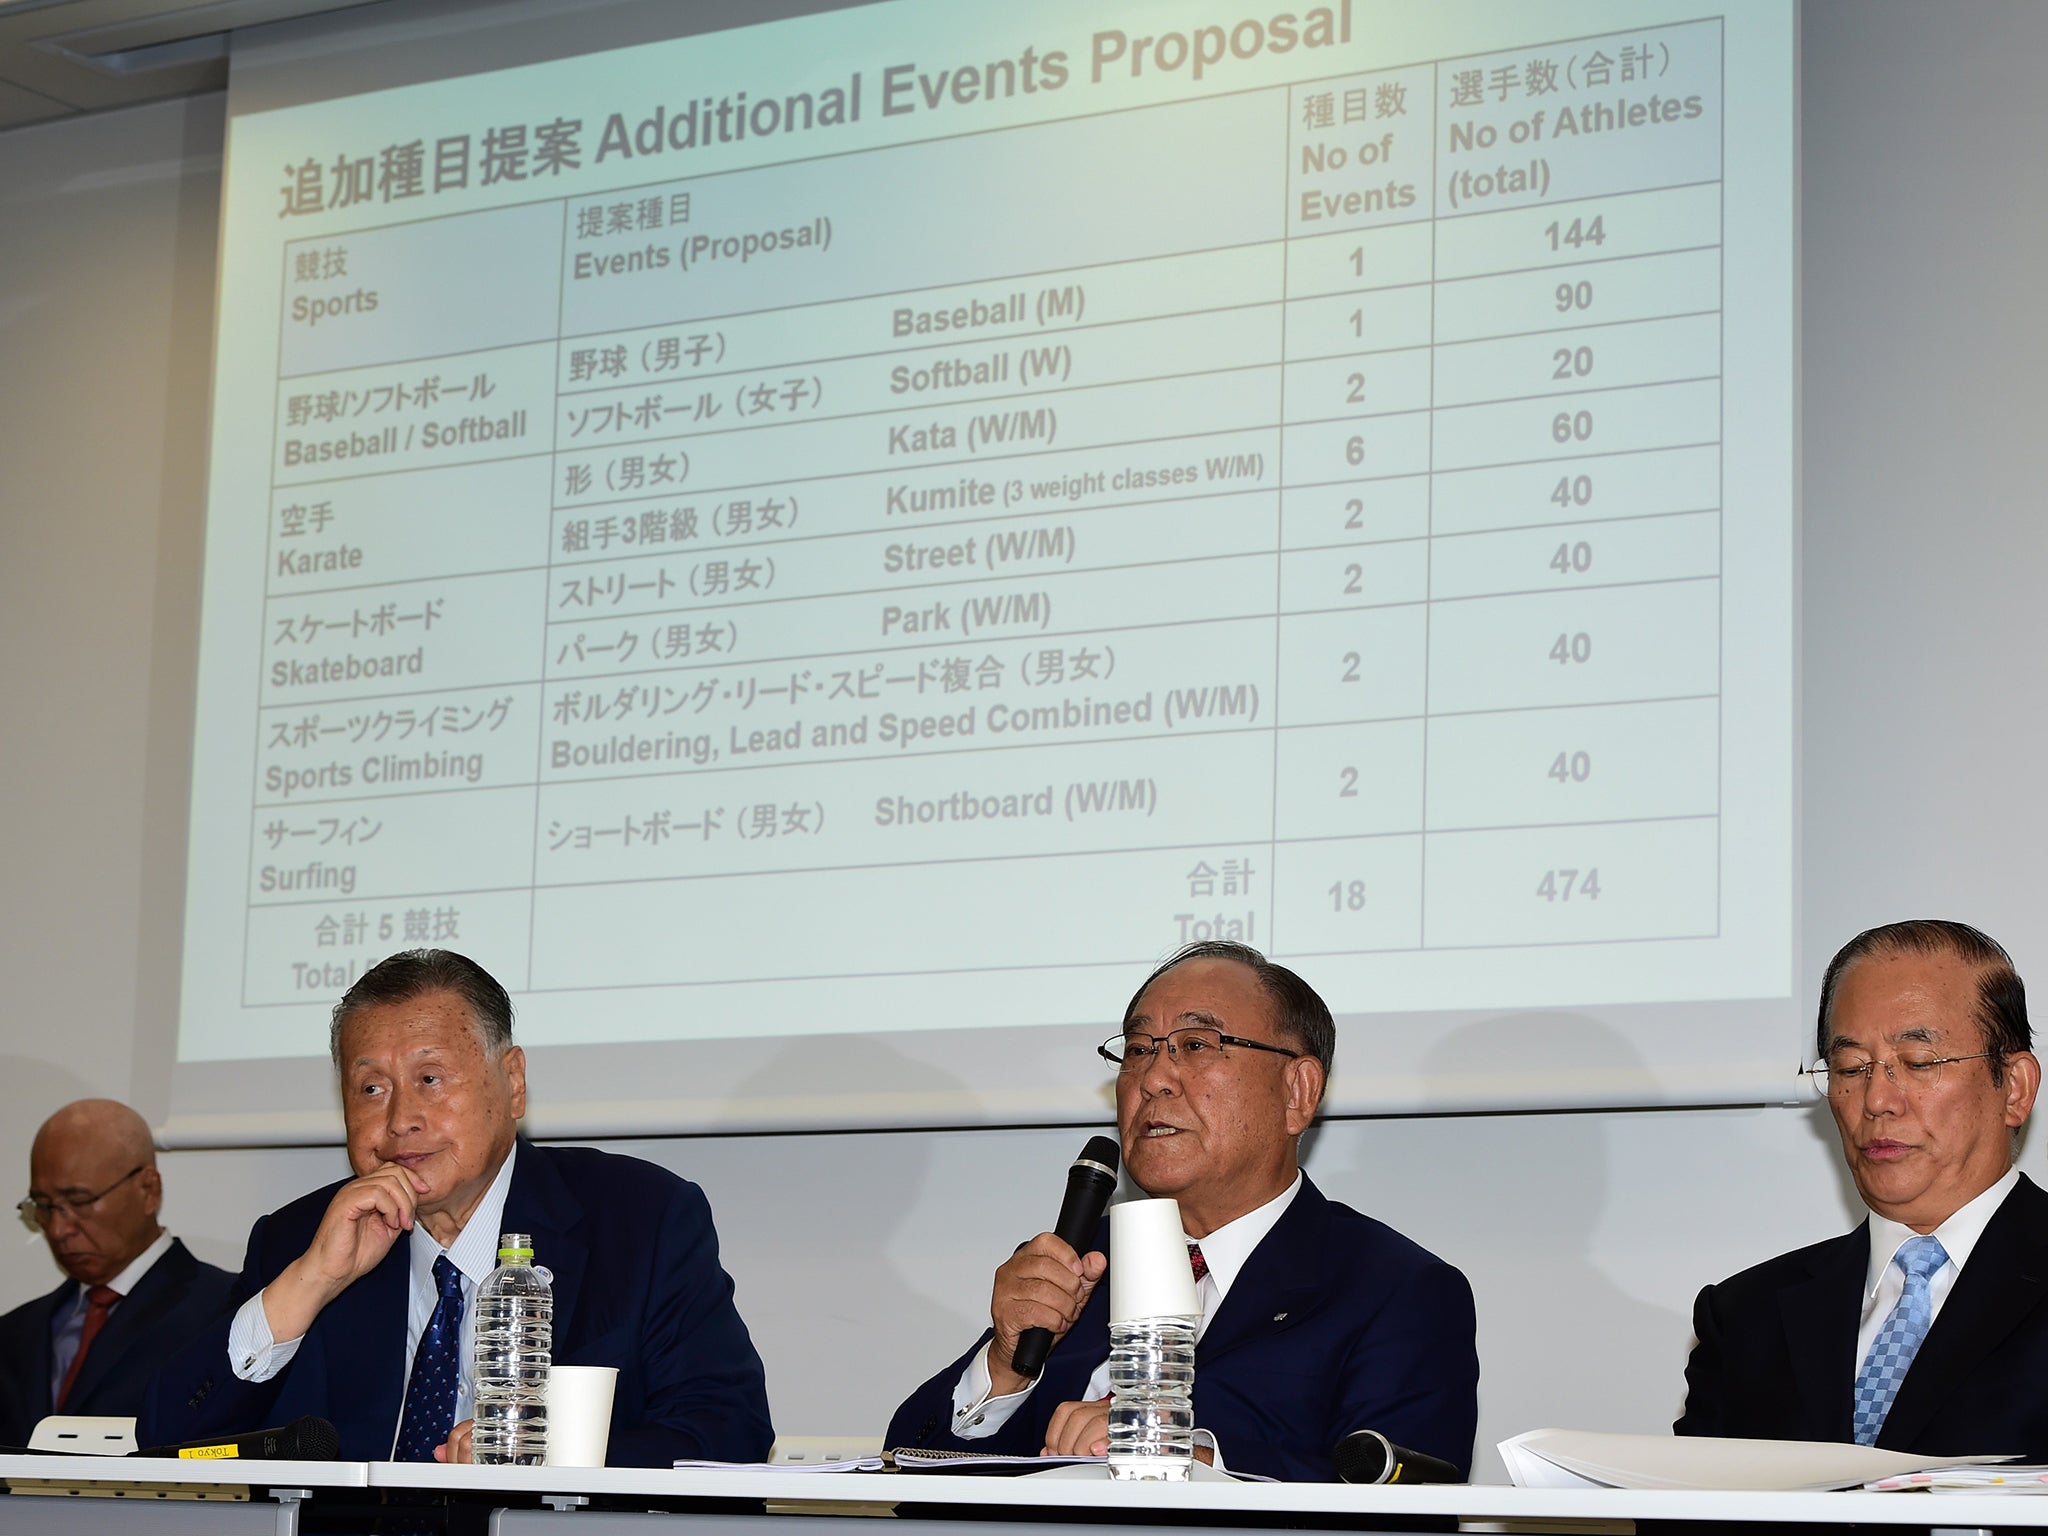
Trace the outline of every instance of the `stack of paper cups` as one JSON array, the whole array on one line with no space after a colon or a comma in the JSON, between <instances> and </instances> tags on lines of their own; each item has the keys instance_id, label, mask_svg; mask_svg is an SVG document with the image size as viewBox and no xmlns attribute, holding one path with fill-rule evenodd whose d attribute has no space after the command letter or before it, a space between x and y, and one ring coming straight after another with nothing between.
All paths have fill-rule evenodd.
<instances>
[{"instance_id":1,"label":"stack of paper cups","mask_svg":"<svg viewBox=\"0 0 2048 1536\"><path fill-rule=\"evenodd\" d=\"M1200 1309L1177 1201L1168 1198L1129 1201L1111 1207L1110 1324L1157 1318L1199 1318Z\"/></svg>"},{"instance_id":2,"label":"stack of paper cups","mask_svg":"<svg viewBox=\"0 0 2048 1536\"><path fill-rule=\"evenodd\" d=\"M546 1388L548 1431L546 1465L558 1467L603 1467L606 1463L609 1431L618 1369L614 1366L552 1366Z\"/></svg>"}]
</instances>

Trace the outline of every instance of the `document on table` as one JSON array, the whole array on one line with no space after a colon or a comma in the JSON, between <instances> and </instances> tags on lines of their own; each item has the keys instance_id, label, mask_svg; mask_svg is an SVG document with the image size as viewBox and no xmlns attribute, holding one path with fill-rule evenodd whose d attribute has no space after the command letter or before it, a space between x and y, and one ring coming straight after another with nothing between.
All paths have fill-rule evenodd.
<instances>
[{"instance_id":1,"label":"document on table","mask_svg":"<svg viewBox=\"0 0 2048 1536\"><path fill-rule=\"evenodd\" d=\"M2012 1460L2007 1454L1966 1457L1915 1455L1843 1443L1710 1438L1592 1432L1552 1428L1533 1430L1500 1443L1498 1448L1514 1485L1522 1487L1766 1491L1822 1491L1859 1487L1934 1469L1983 1467Z\"/></svg>"},{"instance_id":2,"label":"document on table","mask_svg":"<svg viewBox=\"0 0 2048 1536\"><path fill-rule=\"evenodd\" d=\"M992 1472L1018 1475L1055 1468L1076 1467L1106 1467L1106 1456L1015 1455L907 1447L900 1447L888 1453L898 1471L959 1472Z\"/></svg>"},{"instance_id":3,"label":"document on table","mask_svg":"<svg viewBox=\"0 0 2048 1536\"><path fill-rule=\"evenodd\" d=\"M2009 1494L2048 1494L2048 1465L1980 1465L1952 1463L1911 1473L1880 1478L1863 1484L1864 1488L1871 1491L1917 1492L1987 1492Z\"/></svg>"},{"instance_id":4,"label":"document on table","mask_svg":"<svg viewBox=\"0 0 2048 1536\"><path fill-rule=\"evenodd\" d=\"M739 1463L711 1460L677 1459L672 1466L680 1470L730 1470L764 1472L836 1472L881 1471L885 1464L882 1455L872 1455L850 1458L807 1461Z\"/></svg>"},{"instance_id":5,"label":"document on table","mask_svg":"<svg viewBox=\"0 0 2048 1536\"><path fill-rule=\"evenodd\" d=\"M683 1459L673 1462L675 1469L837 1473L886 1471L998 1475L1040 1475L1075 1478L1107 1477L1106 1456L1032 1456L989 1454L900 1447L884 1454L852 1458L791 1462L741 1463ZM1197 1460L1191 1468L1191 1481L1276 1481L1257 1474L1218 1471Z\"/></svg>"}]
</instances>

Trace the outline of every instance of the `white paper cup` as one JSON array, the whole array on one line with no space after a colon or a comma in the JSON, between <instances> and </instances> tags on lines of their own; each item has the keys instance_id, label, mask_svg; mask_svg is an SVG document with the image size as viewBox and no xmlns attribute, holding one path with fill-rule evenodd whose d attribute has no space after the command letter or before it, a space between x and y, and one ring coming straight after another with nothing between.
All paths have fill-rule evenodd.
<instances>
[{"instance_id":1,"label":"white paper cup","mask_svg":"<svg viewBox=\"0 0 2048 1536\"><path fill-rule=\"evenodd\" d=\"M1169 1198L1128 1201L1110 1208L1110 1320L1112 1325L1128 1321L1164 1317L1200 1317L1200 1309L1177 1201Z\"/></svg>"},{"instance_id":2,"label":"white paper cup","mask_svg":"<svg viewBox=\"0 0 2048 1536\"><path fill-rule=\"evenodd\" d=\"M607 1366L554 1366L550 1370L546 1395L548 1423L546 1465L561 1467L603 1467L605 1462L618 1367Z\"/></svg>"}]
</instances>

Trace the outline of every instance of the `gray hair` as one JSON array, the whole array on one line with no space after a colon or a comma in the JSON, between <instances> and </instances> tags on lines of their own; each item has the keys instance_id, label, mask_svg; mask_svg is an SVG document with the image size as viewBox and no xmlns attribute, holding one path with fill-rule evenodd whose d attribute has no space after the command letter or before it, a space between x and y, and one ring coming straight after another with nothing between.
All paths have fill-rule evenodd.
<instances>
[{"instance_id":1,"label":"gray hair","mask_svg":"<svg viewBox=\"0 0 2048 1536\"><path fill-rule=\"evenodd\" d=\"M1828 1054L1832 1037L1832 1008L1841 977L1858 961L1875 954L1949 954L1978 971L1977 1021L1982 1030L1992 1082L2003 1085L2007 1061L2013 1053L2032 1051L2032 1038L2024 987L2006 950L1982 931L1958 921L1922 919L1903 921L1868 929L1843 946L1828 966L1822 984L1816 1028L1816 1049L1821 1058Z\"/></svg>"},{"instance_id":2,"label":"gray hair","mask_svg":"<svg viewBox=\"0 0 2048 1536\"><path fill-rule=\"evenodd\" d=\"M359 1012L374 1007L406 1002L442 990L460 996L467 1006L488 1057L496 1061L512 1045L513 1009L507 990L478 963L456 952L438 949L415 949L394 954L372 967L351 986L331 1012L330 1054L339 1070L341 1033L347 1021Z\"/></svg>"},{"instance_id":3,"label":"gray hair","mask_svg":"<svg viewBox=\"0 0 2048 1536\"><path fill-rule=\"evenodd\" d=\"M1152 983L1179 965L1198 959L1219 959L1239 964L1252 971L1261 988L1273 1004L1280 1032L1320 1063L1327 1082L1333 1061L1336 1035L1332 1014L1321 996L1296 972L1271 960L1255 948L1241 943L1213 940L1190 943L1168 958L1147 978L1130 1000L1124 1015L1126 1026Z\"/></svg>"}]
</instances>

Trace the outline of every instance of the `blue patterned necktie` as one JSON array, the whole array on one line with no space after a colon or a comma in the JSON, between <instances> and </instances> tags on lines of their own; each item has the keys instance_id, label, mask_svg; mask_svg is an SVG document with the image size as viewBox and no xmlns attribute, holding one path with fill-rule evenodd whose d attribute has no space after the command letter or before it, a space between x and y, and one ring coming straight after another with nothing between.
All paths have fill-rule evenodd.
<instances>
[{"instance_id":1,"label":"blue patterned necktie","mask_svg":"<svg viewBox=\"0 0 2048 1536\"><path fill-rule=\"evenodd\" d=\"M395 1457L397 1461L432 1462L434 1450L446 1441L453 1425L459 1375L463 1305L461 1273L444 1254L436 1258L432 1271L438 1293L438 1302L419 1341L407 1388Z\"/></svg>"},{"instance_id":2,"label":"blue patterned necktie","mask_svg":"<svg viewBox=\"0 0 2048 1536\"><path fill-rule=\"evenodd\" d=\"M1856 1379L1854 1401L1854 1434L1858 1445L1873 1446L1901 1385L1932 1323L1929 1278L1947 1262L1948 1254L1934 1236L1918 1236L1903 1244L1892 1260L1906 1276L1901 1298L1882 1326Z\"/></svg>"}]
</instances>

